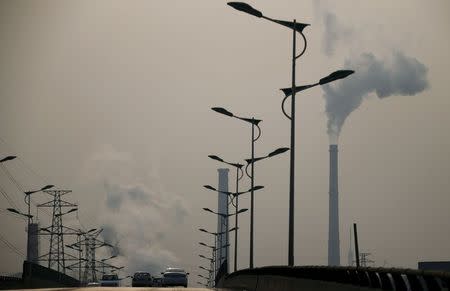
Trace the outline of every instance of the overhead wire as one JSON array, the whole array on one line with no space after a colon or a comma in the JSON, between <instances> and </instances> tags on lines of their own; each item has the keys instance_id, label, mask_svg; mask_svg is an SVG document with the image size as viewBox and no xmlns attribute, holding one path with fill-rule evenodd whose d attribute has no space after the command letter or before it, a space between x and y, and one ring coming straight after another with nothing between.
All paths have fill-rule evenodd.
<instances>
[{"instance_id":1,"label":"overhead wire","mask_svg":"<svg viewBox=\"0 0 450 291\"><path fill-rule=\"evenodd\" d=\"M4 165L0 164L0 166L10 181L23 193L25 193L25 191L21 184L17 181L11 173ZM14 202L9 196L4 189L0 189L0 192L1 190L3 196L7 199L10 204L14 204L14 208L18 208L17 204L14 203ZM37 207L38 205L33 199L33 198L29 197L31 198L30 201L33 205ZM47 210L43 209L42 210L47 216L51 217L51 215ZM24 196L24 201L26 204L25 198Z\"/></svg>"},{"instance_id":2,"label":"overhead wire","mask_svg":"<svg viewBox=\"0 0 450 291\"><path fill-rule=\"evenodd\" d=\"M7 247L14 252L24 258L25 258L25 254L20 250L12 244L5 238L0 234L0 242L1 242Z\"/></svg>"},{"instance_id":3,"label":"overhead wire","mask_svg":"<svg viewBox=\"0 0 450 291\"><path fill-rule=\"evenodd\" d=\"M0 186L0 193L5 197L9 204L12 208L17 209L19 208L15 202L11 198L4 189Z\"/></svg>"}]
</instances>

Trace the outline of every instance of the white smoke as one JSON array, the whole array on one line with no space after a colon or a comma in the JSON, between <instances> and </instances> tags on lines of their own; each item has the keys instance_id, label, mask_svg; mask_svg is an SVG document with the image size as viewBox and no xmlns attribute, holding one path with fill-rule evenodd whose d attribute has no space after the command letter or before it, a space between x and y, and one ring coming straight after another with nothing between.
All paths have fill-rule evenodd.
<instances>
[{"instance_id":1,"label":"white smoke","mask_svg":"<svg viewBox=\"0 0 450 291\"><path fill-rule=\"evenodd\" d=\"M345 62L344 68L354 70L355 74L352 75L345 80L338 81L333 85L327 85L323 86L326 103L326 112L328 119L328 132L331 143L336 143L346 118L356 109L360 106L363 101L369 94L374 93L380 99L396 95L411 96L420 93L429 87L427 76L427 67L414 58L406 56L401 52L397 50L390 59L380 60L370 53L365 53L358 57L349 59Z\"/></svg>"},{"instance_id":2,"label":"white smoke","mask_svg":"<svg viewBox=\"0 0 450 291\"><path fill-rule=\"evenodd\" d=\"M352 35L352 30L346 27L341 23L337 19L336 15L330 12L326 12L323 16L324 31L323 44L322 48L325 54L329 56L333 55L338 42L346 42Z\"/></svg>"},{"instance_id":3,"label":"white smoke","mask_svg":"<svg viewBox=\"0 0 450 291\"><path fill-rule=\"evenodd\" d=\"M166 248L164 233L170 232L171 228L182 223L189 212L185 201L178 195L165 191L156 168L151 174L143 174L136 170L136 165L130 154L117 152L112 146L106 146L90 159L85 168L85 173L93 182L102 184L106 193L104 203L99 205L99 227L103 228L101 239L115 246L110 252L110 255L119 255L114 260L114 265L122 265L126 267L126 273L131 274L136 271L143 270L156 274L169 265L174 265L179 261L175 253Z\"/></svg>"},{"instance_id":4,"label":"white smoke","mask_svg":"<svg viewBox=\"0 0 450 291\"><path fill-rule=\"evenodd\" d=\"M396 50L388 58L380 58L369 52L362 53L358 56L354 53L345 61L343 69L350 69L356 72L344 80L340 80L332 84L323 86L326 103L326 112L328 119L328 133L331 145L337 143L342 127L350 113L358 108L366 97L373 93L380 99L392 96L411 96L419 93L430 87L427 78L427 67L415 58L407 56L402 51ZM323 37L322 50L328 56L333 55L339 45L344 45L347 51L356 52L360 37L368 34L352 27L357 27L344 24L331 10L334 3L326 0L313 1L317 20L323 28Z\"/></svg>"},{"instance_id":5,"label":"white smoke","mask_svg":"<svg viewBox=\"0 0 450 291\"><path fill-rule=\"evenodd\" d=\"M333 5L329 1L321 0L314 0L313 3L315 14L316 21L321 23L317 26L323 27L322 52L331 57L334 53L339 43L349 43L354 35L355 31L350 27L346 26L343 22L338 19L336 15L327 8Z\"/></svg>"}]
</instances>

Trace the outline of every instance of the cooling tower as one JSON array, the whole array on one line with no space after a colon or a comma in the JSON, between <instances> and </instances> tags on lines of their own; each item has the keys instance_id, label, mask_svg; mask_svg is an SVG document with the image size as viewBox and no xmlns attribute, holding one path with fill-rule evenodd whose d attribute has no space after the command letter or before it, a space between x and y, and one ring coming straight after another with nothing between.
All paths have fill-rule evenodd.
<instances>
[{"instance_id":1,"label":"cooling tower","mask_svg":"<svg viewBox=\"0 0 450 291\"><path fill-rule=\"evenodd\" d=\"M329 225L328 248L328 266L340 266L340 253L339 230L339 214L338 191L338 146L335 144L329 146L330 158L330 164L329 187Z\"/></svg>"},{"instance_id":2,"label":"cooling tower","mask_svg":"<svg viewBox=\"0 0 450 291\"><path fill-rule=\"evenodd\" d=\"M228 253L229 247L222 247L229 243L228 222L228 217L224 217L220 215L217 215L218 220L217 229L217 233L226 232L223 234L217 236L217 240L216 267L217 271L225 261L226 263L225 269L227 273L229 272L228 263ZM218 169L218 190L221 191L228 192L228 173L229 169ZM218 212L221 213L228 214L228 195L223 193L218 192Z\"/></svg>"}]
</instances>

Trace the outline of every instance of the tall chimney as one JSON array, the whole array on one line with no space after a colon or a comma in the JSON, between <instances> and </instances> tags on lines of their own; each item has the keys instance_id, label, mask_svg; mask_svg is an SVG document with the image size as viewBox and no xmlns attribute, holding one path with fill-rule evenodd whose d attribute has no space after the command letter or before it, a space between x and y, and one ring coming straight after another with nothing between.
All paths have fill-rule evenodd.
<instances>
[{"instance_id":1,"label":"tall chimney","mask_svg":"<svg viewBox=\"0 0 450 291\"><path fill-rule=\"evenodd\" d=\"M333 144L329 146L330 158L330 165L329 188L329 227L328 250L328 266L340 266L340 253L339 230L339 215L338 192L338 148L337 144Z\"/></svg>"},{"instance_id":2,"label":"tall chimney","mask_svg":"<svg viewBox=\"0 0 450 291\"><path fill-rule=\"evenodd\" d=\"M217 215L218 220L217 229L217 233L225 232L226 233L217 236L217 242L216 263L216 270L218 271L222 264L226 261L226 273L230 272L229 271L228 264L228 253L229 247L223 247L229 243L228 222L228 217L224 217L220 215ZM218 190L224 192L228 192L228 175L229 169L223 168L218 170ZM223 193L218 192L218 213L228 214L228 195Z\"/></svg>"},{"instance_id":3,"label":"tall chimney","mask_svg":"<svg viewBox=\"0 0 450 291\"><path fill-rule=\"evenodd\" d=\"M30 223L28 228L27 241L27 261L31 262L36 263L38 262L39 252L39 244L38 227L38 223Z\"/></svg>"}]
</instances>

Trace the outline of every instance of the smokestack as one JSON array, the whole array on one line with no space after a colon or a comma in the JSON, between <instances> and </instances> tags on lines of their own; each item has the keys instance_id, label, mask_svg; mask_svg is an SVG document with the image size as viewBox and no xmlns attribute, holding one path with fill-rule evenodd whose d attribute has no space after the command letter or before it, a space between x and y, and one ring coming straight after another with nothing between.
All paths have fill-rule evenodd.
<instances>
[{"instance_id":1,"label":"smokestack","mask_svg":"<svg viewBox=\"0 0 450 291\"><path fill-rule=\"evenodd\" d=\"M328 251L328 266L340 266L340 253L339 230L339 215L338 192L338 148L337 144L333 144L329 146L330 158L330 165L329 188L329 228Z\"/></svg>"},{"instance_id":2,"label":"smokestack","mask_svg":"<svg viewBox=\"0 0 450 291\"><path fill-rule=\"evenodd\" d=\"M216 255L216 270L218 270L225 261L226 263L226 273L229 273L228 262L229 247L221 248L226 245L227 245L229 241L228 224L228 217L224 217L220 215L217 215L218 220L217 229L217 233L226 232L223 234L217 236L217 247L218 249ZM218 170L218 191L228 192L228 175L229 169L223 168ZM228 195L223 193L218 192L218 213L228 214Z\"/></svg>"},{"instance_id":3,"label":"smokestack","mask_svg":"<svg viewBox=\"0 0 450 291\"><path fill-rule=\"evenodd\" d=\"M38 223L30 223L28 228L27 241L27 261L31 262L36 263L38 262L39 252L39 246L38 227Z\"/></svg>"}]
</instances>

